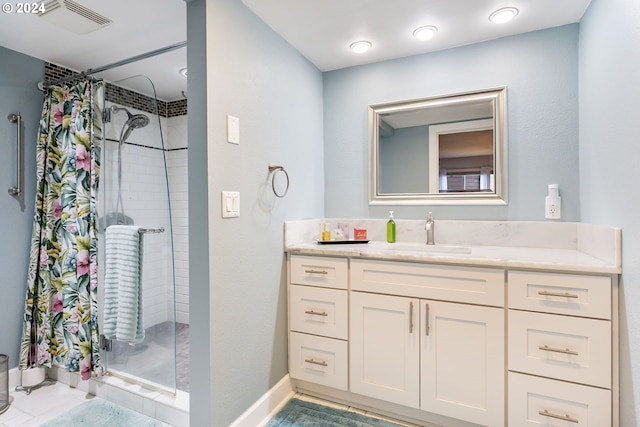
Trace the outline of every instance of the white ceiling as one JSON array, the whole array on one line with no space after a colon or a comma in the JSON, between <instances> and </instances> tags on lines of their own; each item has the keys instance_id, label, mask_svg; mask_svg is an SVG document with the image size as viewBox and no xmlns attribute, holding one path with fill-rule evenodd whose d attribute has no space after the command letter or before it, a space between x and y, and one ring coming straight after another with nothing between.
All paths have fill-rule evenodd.
<instances>
[{"instance_id":1,"label":"white ceiling","mask_svg":"<svg viewBox=\"0 0 640 427\"><path fill-rule=\"evenodd\" d=\"M7 48L78 71L96 68L167 46L186 41L186 4L184 0L73 0L113 21L113 23L88 34L79 35L68 29L61 28L34 14L0 13L0 44ZM186 79L178 73L180 69L186 67L186 47L163 55L106 71L96 75L112 82L139 74L148 75L153 81L159 98L168 101L180 99L182 90L186 91Z\"/></svg>"},{"instance_id":2,"label":"white ceiling","mask_svg":"<svg viewBox=\"0 0 640 427\"><path fill-rule=\"evenodd\" d=\"M244 4L321 70L325 71L450 48L510 35L579 22L591 0L241 0ZM186 41L186 4L184 0L75 0L80 4L112 20L112 24L85 35L78 35L67 29L60 28L34 14L0 13L0 44L10 49L79 71L95 68L178 43ZM108 81L115 81L137 74L147 75L154 81L159 98L168 101L181 98L186 88L186 79L179 75L179 70L187 65L185 48L100 73ZM488 16L493 10L506 6L517 7L520 12L514 21L500 26L489 23ZM438 32L432 41L420 42L412 37L413 29L426 25L436 25ZM364 39L369 40L374 46L365 55L355 55L349 49L349 43Z\"/></svg>"}]
</instances>

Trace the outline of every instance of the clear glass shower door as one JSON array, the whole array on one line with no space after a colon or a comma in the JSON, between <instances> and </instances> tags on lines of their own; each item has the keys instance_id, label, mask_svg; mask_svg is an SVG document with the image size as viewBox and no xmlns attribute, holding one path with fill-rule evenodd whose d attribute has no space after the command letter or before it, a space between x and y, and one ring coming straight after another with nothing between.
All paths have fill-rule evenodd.
<instances>
[{"instance_id":1,"label":"clear glass shower door","mask_svg":"<svg viewBox=\"0 0 640 427\"><path fill-rule=\"evenodd\" d=\"M106 368L111 374L121 376L172 391L176 390L176 335L174 258L169 190L163 130L163 118L159 113L153 83L146 76L136 76L106 85L104 139L102 148L100 192L98 206L100 229L100 301L104 301L105 255L105 236L107 228L114 225L131 225L147 231L142 234L142 260L140 289L142 298L141 317L140 323L144 331L144 339L136 344L115 338L107 341L111 350L105 351ZM124 307L128 301L118 301L118 307Z\"/></svg>"}]
</instances>

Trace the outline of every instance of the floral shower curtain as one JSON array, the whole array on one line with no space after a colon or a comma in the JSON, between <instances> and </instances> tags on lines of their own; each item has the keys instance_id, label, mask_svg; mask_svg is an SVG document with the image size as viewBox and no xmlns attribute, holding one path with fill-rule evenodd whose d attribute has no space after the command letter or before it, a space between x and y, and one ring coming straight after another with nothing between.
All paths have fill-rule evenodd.
<instances>
[{"instance_id":1,"label":"floral shower curtain","mask_svg":"<svg viewBox=\"0 0 640 427\"><path fill-rule=\"evenodd\" d=\"M70 372L80 372L83 379L89 379L93 373L102 375L99 350L97 287L96 193L98 185L102 120L98 94L102 93L102 82L86 81L73 86L55 86L49 89L44 102L37 144L37 190L20 356L19 368L63 366Z\"/></svg>"}]
</instances>

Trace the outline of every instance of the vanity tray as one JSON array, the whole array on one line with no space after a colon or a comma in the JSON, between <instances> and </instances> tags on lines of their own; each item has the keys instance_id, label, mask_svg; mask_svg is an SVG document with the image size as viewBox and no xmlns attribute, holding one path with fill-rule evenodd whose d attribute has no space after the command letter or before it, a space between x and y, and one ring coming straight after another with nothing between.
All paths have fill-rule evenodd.
<instances>
[{"instance_id":1,"label":"vanity tray","mask_svg":"<svg viewBox=\"0 0 640 427\"><path fill-rule=\"evenodd\" d=\"M353 244L368 243L369 241L370 240L363 239L357 240L349 239L347 240L315 240L316 243L320 245L344 244Z\"/></svg>"}]
</instances>

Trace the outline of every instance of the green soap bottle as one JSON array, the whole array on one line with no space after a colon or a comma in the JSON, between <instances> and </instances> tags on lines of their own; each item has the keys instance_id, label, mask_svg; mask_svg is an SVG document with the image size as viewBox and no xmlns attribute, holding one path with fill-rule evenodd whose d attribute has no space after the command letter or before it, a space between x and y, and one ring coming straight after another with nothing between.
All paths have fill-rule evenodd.
<instances>
[{"instance_id":1,"label":"green soap bottle","mask_svg":"<svg viewBox=\"0 0 640 427\"><path fill-rule=\"evenodd\" d=\"M393 216L393 211L390 211L390 215L389 219L387 223L387 242L390 243L394 243L396 240L396 225Z\"/></svg>"}]
</instances>

